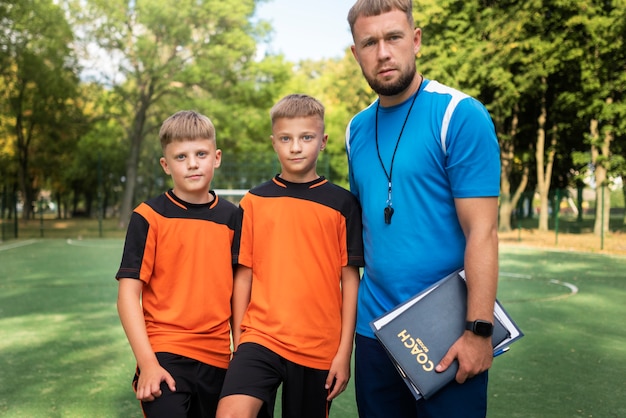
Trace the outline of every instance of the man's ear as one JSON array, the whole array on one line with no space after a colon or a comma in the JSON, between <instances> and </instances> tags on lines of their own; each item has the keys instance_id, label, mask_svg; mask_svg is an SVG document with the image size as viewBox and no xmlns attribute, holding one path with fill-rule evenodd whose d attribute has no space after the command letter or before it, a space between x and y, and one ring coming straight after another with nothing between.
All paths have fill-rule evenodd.
<instances>
[{"instance_id":1,"label":"man's ear","mask_svg":"<svg viewBox=\"0 0 626 418\"><path fill-rule=\"evenodd\" d=\"M415 28L414 31L414 54L417 56L421 48L421 39L422 35L421 28Z\"/></svg>"},{"instance_id":2,"label":"man's ear","mask_svg":"<svg viewBox=\"0 0 626 418\"><path fill-rule=\"evenodd\" d=\"M360 61L357 54L356 49L354 45L351 45L351 51L354 58L360 66Z\"/></svg>"}]
</instances>

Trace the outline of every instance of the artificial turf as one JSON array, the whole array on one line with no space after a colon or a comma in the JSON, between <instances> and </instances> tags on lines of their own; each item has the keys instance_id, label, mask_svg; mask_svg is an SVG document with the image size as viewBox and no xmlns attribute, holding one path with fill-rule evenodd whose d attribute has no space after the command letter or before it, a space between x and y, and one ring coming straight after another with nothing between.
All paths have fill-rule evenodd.
<instances>
[{"instance_id":1,"label":"artificial turf","mask_svg":"<svg viewBox=\"0 0 626 418\"><path fill-rule=\"evenodd\" d=\"M115 307L117 284L113 277L119 264L123 241L118 239L75 239L14 240L0 244L0 417L142 417L130 385L134 360L118 319ZM502 246L498 298L525 333L524 338L514 344L509 352L495 359L490 375L488 417L624 417L626 412L623 396L626 391L626 328L623 323L626 313L626 257L554 251ZM347 390L332 404L331 417L346 418L357 417L353 387L351 383Z\"/></svg>"}]
</instances>

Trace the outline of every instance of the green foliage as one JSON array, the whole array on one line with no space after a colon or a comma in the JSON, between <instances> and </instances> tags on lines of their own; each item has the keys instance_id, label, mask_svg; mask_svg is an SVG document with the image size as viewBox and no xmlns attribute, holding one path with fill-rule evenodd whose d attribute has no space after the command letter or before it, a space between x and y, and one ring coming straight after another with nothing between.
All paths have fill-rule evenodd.
<instances>
[{"instance_id":1,"label":"green foliage","mask_svg":"<svg viewBox=\"0 0 626 418\"><path fill-rule=\"evenodd\" d=\"M547 173L547 184L557 188L574 182L577 169L571 160L572 153L590 152L590 144L584 140L592 119L598 120L600 133L595 139L598 148L608 139L607 132L614 136L607 154L597 156L598 164L622 154L626 141L624 127L625 50L624 46L625 22L624 1L611 2L531 1L524 2L460 1L448 0L443 2L421 1L416 8L416 22L423 30L423 45L417 64L427 77L436 79L478 97L491 112L498 136L508 159L503 159L503 173L510 178L502 184L515 186L521 182L520 167L511 166L509 153L515 154L511 161L522 161L525 155L534 155L538 149L546 161L529 175L530 189ZM539 142L538 121L542 100L545 104L546 114L544 130L547 146Z\"/></svg>"},{"instance_id":2,"label":"green foliage","mask_svg":"<svg viewBox=\"0 0 626 418\"><path fill-rule=\"evenodd\" d=\"M245 148L254 140L259 126L258 108L269 106L272 88L266 80L285 78L285 67L278 65L260 65L253 59L256 51L255 36L263 36L267 27L262 23L258 29L251 21L255 5L255 1L185 0L174 3L163 0L143 0L134 2L93 0L73 4L75 12L84 3L83 11L75 16L85 34L85 42L96 42L103 52L115 60L115 66L101 74L101 78L110 79L116 99L116 117L127 133L129 153L126 169L125 192L121 209L121 220L124 224L133 206L137 203L137 188L141 168L142 144L146 137L155 135L161 122L181 107L196 108L215 120L221 146L236 155L237 147ZM249 118L254 123L243 123Z\"/></svg>"},{"instance_id":3,"label":"green foliage","mask_svg":"<svg viewBox=\"0 0 626 418\"><path fill-rule=\"evenodd\" d=\"M64 163L63 155L69 155L80 129L68 129L68 126L80 125L82 117L76 103L78 80L77 60L72 49L73 33L61 9L51 0L26 0L2 6L0 17L6 25L0 33L0 48L3 52L3 58L0 62L0 78L4 88L0 97L0 112L3 116L3 147L15 161L14 171L4 178L5 185L18 184L25 205L24 218L31 215L29 202L36 200L38 188L43 186L52 174L59 171Z\"/></svg>"},{"instance_id":4,"label":"green foliage","mask_svg":"<svg viewBox=\"0 0 626 418\"><path fill-rule=\"evenodd\" d=\"M283 95L294 92L308 93L320 99L326 107L326 128L330 142L319 163L332 180L347 186L344 132L351 117L375 99L349 49L341 59L289 63L280 55L257 56L257 45L271 42L271 24L255 19L254 10L261 0L184 0L173 2L162 0L28 0L0 2L0 175L4 186L10 188L19 179L25 200L33 200L39 187L52 188L59 200L80 202L89 207L96 197L97 174L94 159L99 153L103 161L104 191L110 207L123 203L122 213L164 186L167 180L155 164L159 155L157 135L162 120L179 109L192 108L208 115L216 125L219 147L223 150L225 167L216 178L217 187L248 188L277 169L270 143L269 108ZM546 146L545 154L555 151L551 182L559 186L575 183L580 164L572 160L573 153L589 153L610 138L609 152L593 157L597 164L605 162L612 176L626 174L623 162L626 151L626 71L626 5L625 0L580 2L561 0L519 2L482 0L415 1L415 23L423 29L423 44L417 60L418 69L431 79L435 79L479 98L490 110L509 168L510 195L525 178L524 168L535 165L539 105L544 97L547 114L545 126L547 139L556 138L555 147ZM529 172L527 191L535 188L539 172ZM591 121L598 121L598 135L590 135ZM87 67L82 73L77 59Z\"/></svg>"}]
</instances>

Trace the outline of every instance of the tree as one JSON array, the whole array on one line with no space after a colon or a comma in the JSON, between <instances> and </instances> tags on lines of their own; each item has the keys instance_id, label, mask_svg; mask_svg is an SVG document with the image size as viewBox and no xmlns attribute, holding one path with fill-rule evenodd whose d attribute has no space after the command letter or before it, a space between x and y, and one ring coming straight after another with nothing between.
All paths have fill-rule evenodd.
<instances>
[{"instance_id":1,"label":"tree","mask_svg":"<svg viewBox=\"0 0 626 418\"><path fill-rule=\"evenodd\" d=\"M59 207L59 217L67 217L70 212L74 215L79 209L79 204L85 204L80 209L85 211L85 215L89 216L93 214L92 210L97 206L98 210L105 208L112 204L120 192L121 180L124 174L124 162L127 149L124 145L124 132L121 126L113 119L107 116L120 112L116 109L111 108L110 91L95 83L82 83L81 88L81 109L85 119L78 139L62 170L58 173L52 188ZM106 213L102 212L98 214L106 218Z\"/></svg>"},{"instance_id":2,"label":"tree","mask_svg":"<svg viewBox=\"0 0 626 418\"><path fill-rule=\"evenodd\" d=\"M520 149L520 124L524 123L521 119L524 113L524 95L533 88L532 82L525 78L520 60L525 56L520 51L520 36L523 32L525 21L516 16L517 9L515 3L478 1L420 2L416 20L423 29L424 44L419 59L421 68L429 78L435 78L477 97L488 109L492 117L501 149L500 204L499 231L511 230L511 215L529 180L528 146L525 142Z\"/></svg>"},{"instance_id":3,"label":"tree","mask_svg":"<svg viewBox=\"0 0 626 418\"><path fill-rule=\"evenodd\" d=\"M610 194L607 190L610 175L614 168L620 167L621 158L614 158L613 149L622 150L626 131L626 103L623 98L626 91L626 54L625 50L626 20L626 2L622 0L613 1L591 1L584 6L585 13L570 20L569 25L580 29L587 40L584 47L584 52L581 56L581 75L583 79L582 93L590 99L587 105L581 108L580 115L589 120L589 130L587 138L590 147L591 161L596 188L596 215L593 233L598 234L608 231L610 214Z\"/></svg>"},{"instance_id":4,"label":"tree","mask_svg":"<svg viewBox=\"0 0 626 418\"><path fill-rule=\"evenodd\" d=\"M96 45L114 66L109 73L99 73L98 78L106 81L120 100L118 108L123 112L115 116L125 127L129 150L126 166L125 186L120 215L120 225L126 225L135 202L135 192L142 144L147 135L154 134L164 118L175 111L167 103L203 103L207 105L202 111L209 115L219 111L225 101L231 99L241 79L245 79L255 53L255 27L249 22L255 7L254 0L182 0L175 2L164 0L90 0L73 2L71 10L83 25L80 31L85 33L85 45Z\"/></svg>"},{"instance_id":5,"label":"tree","mask_svg":"<svg viewBox=\"0 0 626 418\"><path fill-rule=\"evenodd\" d=\"M0 44L5 53L0 73L5 87L1 100L2 113L7 115L14 132L8 139L12 142L17 165L17 176L23 202L23 216L26 220L31 216L33 209L31 205L36 199L36 189L44 183L42 168L53 159L53 147L59 140L69 137L66 126L69 118L74 117L73 102L78 81L77 63L70 48L73 38L72 32L61 9L50 0L24 0L8 6L3 12L3 22L8 25L3 29ZM40 162L37 166L30 163L35 155Z\"/></svg>"}]
</instances>

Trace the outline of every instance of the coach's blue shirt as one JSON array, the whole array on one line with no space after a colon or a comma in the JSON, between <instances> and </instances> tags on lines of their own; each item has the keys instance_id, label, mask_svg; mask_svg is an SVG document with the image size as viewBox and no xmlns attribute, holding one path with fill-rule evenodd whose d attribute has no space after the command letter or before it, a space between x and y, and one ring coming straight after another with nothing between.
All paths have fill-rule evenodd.
<instances>
[{"instance_id":1,"label":"coach's blue shirt","mask_svg":"<svg viewBox=\"0 0 626 418\"><path fill-rule=\"evenodd\" d=\"M359 290L357 328L359 334L374 338L369 322L451 272L463 266L465 246L465 238L457 217L454 202L454 198L491 197L499 195L500 177L499 147L492 121L485 107L475 99L435 81L424 80L410 114L398 145L392 169L391 162L400 132L414 96L394 107L378 107L378 141L381 159L388 174L392 170L392 202L394 210L391 225L384 222L384 212L388 197L388 182L377 153L375 131L378 100L355 116L349 124L346 133L346 145L349 161L351 190L358 198L362 206L365 269Z\"/></svg>"}]
</instances>

